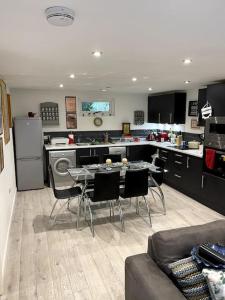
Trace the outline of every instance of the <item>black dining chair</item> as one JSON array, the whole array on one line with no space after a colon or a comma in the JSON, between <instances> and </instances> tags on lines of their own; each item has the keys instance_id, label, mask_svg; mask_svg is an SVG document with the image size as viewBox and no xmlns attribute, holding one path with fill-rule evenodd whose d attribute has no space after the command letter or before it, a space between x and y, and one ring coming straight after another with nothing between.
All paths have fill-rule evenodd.
<instances>
[{"instance_id":1,"label":"black dining chair","mask_svg":"<svg viewBox=\"0 0 225 300\"><path fill-rule=\"evenodd\" d=\"M53 224L54 225L55 224L57 215L61 214L60 213L67 204L68 210L69 208L70 203L74 198L78 197L80 203L81 199L82 192L81 188L79 186L63 189L58 189L56 188L53 174L51 165L49 165L49 174L51 186L53 190L54 195L56 199L56 200L53 206L50 214L50 218L53 219ZM52 215L55 209L56 205L60 200L66 200L68 201L64 202L58 211L57 214L55 214L54 218L52 218ZM77 217L77 227L78 225L78 221L79 221Z\"/></svg>"},{"instance_id":2,"label":"black dining chair","mask_svg":"<svg viewBox=\"0 0 225 300\"><path fill-rule=\"evenodd\" d=\"M98 203L102 202L109 201L110 209L110 218L111 220L112 212L112 204L114 207L114 202L116 202L119 212L120 216L120 220L122 227L122 231L124 231L124 225L123 214L119 197L120 197L120 172L118 171L113 171L111 172L100 172L95 174L94 183L94 187L93 191L86 192L85 195L85 218L86 216L86 206L87 204L90 216L90 222L91 222L90 226L93 237L95 236L93 221L92 204L94 203Z\"/></svg>"},{"instance_id":3,"label":"black dining chair","mask_svg":"<svg viewBox=\"0 0 225 300\"><path fill-rule=\"evenodd\" d=\"M104 163L105 163L107 159L111 159L112 163L119 162L121 162L121 154L104 154Z\"/></svg>"},{"instance_id":4,"label":"black dining chair","mask_svg":"<svg viewBox=\"0 0 225 300\"><path fill-rule=\"evenodd\" d=\"M130 199L135 197L136 199L136 213L140 216L140 212L139 197L143 197L145 205L147 209L150 223L150 227L152 225L151 221L150 208L147 200L146 197L148 194L148 184L149 170L150 169L146 168L144 169L129 169L126 171L125 180L125 184L123 188L121 190L120 196L124 199L130 198Z\"/></svg>"},{"instance_id":5,"label":"black dining chair","mask_svg":"<svg viewBox=\"0 0 225 300\"><path fill-rule=\"evenodd\" d=\"M163 184L165 169L165 161L157 157L155 160L154 164L159 168L157 171L153 172L150 173L149 182L148 187L149 185L149 190L152 195L153 198L156 202L156 199L155 194L159 198L162 204L163 208L163 213L166 214L165 198L161 188L162 182Z\"/></svg>"},{"instance_id":6,"label":"black dining chair","mask_svg":"<svg viewBox=\"0 0 225 300\"><path fill-rule=\"evenodd\" d=\"M95 164L99 164L100 160L99 155L95 155L93 156L80 156L79 161L80 166L87 165Z\"/></svg>"}]
</instances>

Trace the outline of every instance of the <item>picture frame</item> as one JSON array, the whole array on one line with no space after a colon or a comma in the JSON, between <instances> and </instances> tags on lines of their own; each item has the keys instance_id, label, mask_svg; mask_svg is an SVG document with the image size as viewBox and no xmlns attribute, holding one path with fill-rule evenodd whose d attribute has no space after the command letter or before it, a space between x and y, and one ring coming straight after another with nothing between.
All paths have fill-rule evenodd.
<instances>
[{"instance_id":1,"label":"picture frame","mask_svg":"<svg viewBox=\"0 0 225 300\"><path fill-rule=\"evenodd\" d=\"M122 134L125 135L130 135L130 123L122 123Z\"/></svg>"},{"instance_id":2,"label":"picture frame","mask_svg":"<svg viewBox=\"0 0 225 300\"><path fill-rule=\"evenodd\" d=\"M3 139L1 136L0 141L0 174L4 168L4 159L3 144Z\"/></svg>"},{"instance_id":3,"label":"picture frame","mask_svg":"<svg viewBox=\"0 0 225 300\"><path fill-rule=\"evenodd\" d=\"M8 116L9 128L12 128L12 124L13 126L12 121L12 117L11 102L11 95L9 94L7 94L7 98L8 112Z\"/></svg>"},{"instance_id":4,"label":"picture frame","mask_svg":"<svg viewBox=\"0 0 225 300\"><path fill-rule=\"evenodd\" d=\"M8 108L7 97L6 85L5 82L2 80L0 80L1 98L1 103L2 115L2 119L4 135L4 143L6 144L10 141L10 137L9 120Z\"/></svg>"},{"instance_id":5,"label":"picture frame","mask_svg":"<svg viewBox=\"0 0 225 300\"><path fill-rule=\"evenodd\" d=\"M191 119L191 128L194 129L199 129L200 127L198 125L198 119Z\"/></svg>"},{"instance_id":6,"label":"picture frame","mask_svg":"<svg viewBox=\"0 0 225 300\"><path fill-rule=\"evenodd\" d=\"M66 96L65 99L66 118L66 125L67 129L77 129L77 116L76 101L76 97L74 96Z\"/></svg>"},{"instance_id":7,"label":"picture frame","mask_svg":"<svg viewBox=\"0 0 225 300\"><path fill-rule=\"evenodd\" d=\"M190 116L197 117L198 113L198 101L189 101L188 112L188 116Z\"/></svg>"}]
</instances>

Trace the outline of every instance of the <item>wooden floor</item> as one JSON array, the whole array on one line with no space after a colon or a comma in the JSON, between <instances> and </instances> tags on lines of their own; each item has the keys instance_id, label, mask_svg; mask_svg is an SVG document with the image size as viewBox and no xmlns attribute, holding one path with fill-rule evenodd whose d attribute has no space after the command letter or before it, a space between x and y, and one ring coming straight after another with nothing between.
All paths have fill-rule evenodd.
<instances>
[{"instance_id":1,"label":"wooden floor","mask_svg":"<svg viewBox=\"0 0 225 300\"><path fill-rule=\"evenodd\" d=\"M50 228L48 216L54 201L51 189L23 192L18 192L10 235L5 278L5 295L1 298L10 300L23 299L44 299L49 300L58 299L62 300L79 299L124 299L124 262L126 257L139 253L146 252L148 236L160 230L205 223L211 221L222 218L222 216L167 186L162 187L166 196L167 216L160 214L161 208L160 203L155 202L149 197L154 216L152 218L153 228L149 227L148 223L130 210L126 212L125 226L127 232L121 233L119 219L115 219L115 223L110 223L108 217L109 211L105 209L97 210L98 221L95 227L96 235L94 239L91 235L89 227L83 221L81 230L77 232L75 224L76 216L65 211L63 224Z\"/></svg>"}]
</instances>

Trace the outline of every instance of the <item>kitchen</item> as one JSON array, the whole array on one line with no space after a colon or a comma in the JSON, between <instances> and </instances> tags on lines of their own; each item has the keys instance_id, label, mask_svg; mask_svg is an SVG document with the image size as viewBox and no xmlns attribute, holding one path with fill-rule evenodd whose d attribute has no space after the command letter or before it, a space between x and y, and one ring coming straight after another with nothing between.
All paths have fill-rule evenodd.
<instances>
[{"instance_id":1,"label":"kitchen","mask_svg":"<svg viewBox=\"0 0 225 300\"><path fill-rule=\"evenodd\" d=\"M152 288L148 267L144 262L138 262L140 253L146 254L147 247L151 248L152 239L163 231L199 226L225 219L225 133L224 28L225 5L222 1L184 2L173 0L168 2L145 0L141 3L126 0L107 3L102 0L94 0L88 4L83 1L60 1L56 4L43 2L31 3L26 0L21 0L20 6L13 0L3 4L0 21L1 40L0 85L0 214L0 298L11 299L113 299L138 300L140 294L144 298L151 299L151 294L145 293L145 287ZM142 269L150 283L142 286ZM160 293L167 287L166 282L159 291L158 299L165 299ZM133 267L129 267L129 256L134 263ZM169 240L164 249L171 245Z\"/></svg>"}]
</instances>

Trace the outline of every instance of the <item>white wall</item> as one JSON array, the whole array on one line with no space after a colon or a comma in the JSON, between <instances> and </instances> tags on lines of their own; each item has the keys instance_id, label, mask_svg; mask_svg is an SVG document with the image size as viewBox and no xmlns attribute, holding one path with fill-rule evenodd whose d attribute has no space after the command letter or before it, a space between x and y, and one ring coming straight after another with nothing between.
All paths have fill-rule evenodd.
<instances>
[{"instance_id":1,"label":"white wall","mask_svg":"<svg viewBox=\"0 0 225 300\"><path fill-rule=\"evenodd\" d=\"M145 123L147 120L147 95L142 95L112 94L108 97L115 99L115 116L107 117L103 117L103 124L100 128L93 125L93 117L81 117L78 110L78 126L77 130L81 131L96 130L121 130L122 122L131 122L131 129L163 129L168 130L171 128L176 131L183 131L195 133L202 133L204 128L196 129L191 129L191 117L188 117L188 103L189 101L198 99L198 89L187 91L186 124L182 125L156 124L150 124L146 123L141 126L137 126L133 125L134 115L134 110L145 110ZM66 131L65 104L65 96L77 96L78 106L81 100L102 98L108 96L103 93L93 93L77 92L66 90L43 90L21 89L12 89L11 91L13 112L14 116L26 116L28 111L39 113L39 106L41 102L50 101L57 102L59 105L60 119L60 125L52 127L44 127L44 131Z\"/></svg>"},{"instance_id":2,"label":"white wall","mask_svg":"<svg viewBox=\"0 0 225 300\"><path fill-rule=\"evenodd\" d=\"M4 145L4 168L0 176L0 266L3 268L0 271L3 277L5 262L7 247L8 237L11 221L11 217L13 212L14 202L16 195L16 185L15 174L14 157L13 146L12 129L10 132L10 142L6 145Z\"/></svg>"},{"instance_id":3,"label":"white wall","mask_svg":"<svg viewBox=\"0 0 225 300\"><path fill-rule=\"evenodd\" d=\"M17 89L11 89L12 102L13 112L14 116L20 116L27 115L28 110L39 113L39 106L41 102L50 101L56 102L59 104L60 124L59 126L49 127L44 127L44 131L66 131L65 102L65 96L76 96L78 101L79 102L86 99L103 99L108 97L115 99L115 116L103 117L103 125L100 127L96 127L93 123L94 117L86 117L80 116L78 110L78 125L77 130L81 131L96 130L122 130L122 122L129 122L133 124L135 110L145 110L145 120L147 120L147 99L146 95L138 95L116 94L107 96L106 94L100 93L88 93L65 90L39 90ZM151 124L145 123L144 125L140 126L131 125L131 129L146 129L151 128Z\"/></svg>"}]
</instances>

